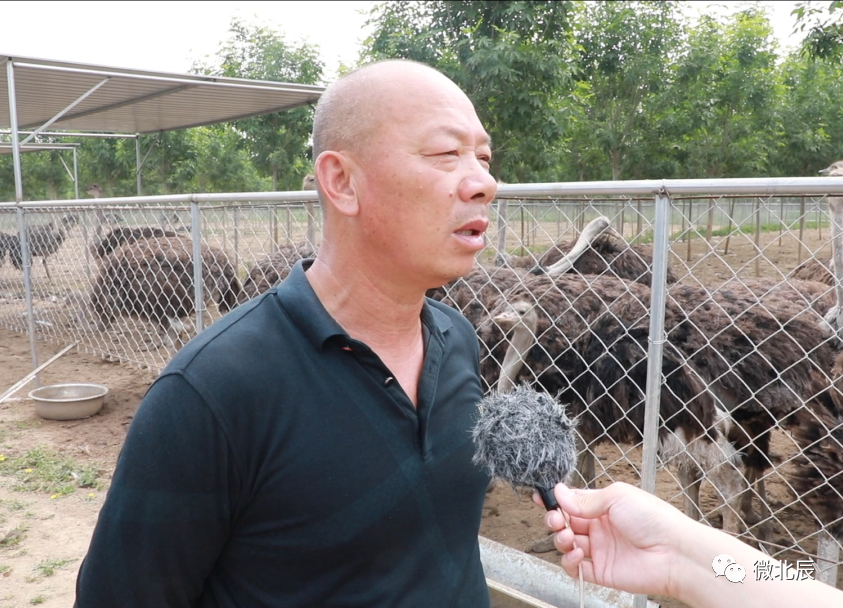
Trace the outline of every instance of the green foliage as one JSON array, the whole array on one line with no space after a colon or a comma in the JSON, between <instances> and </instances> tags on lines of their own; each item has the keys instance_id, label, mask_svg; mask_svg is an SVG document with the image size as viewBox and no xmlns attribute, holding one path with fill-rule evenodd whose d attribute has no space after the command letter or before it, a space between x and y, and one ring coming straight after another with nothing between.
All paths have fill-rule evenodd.
<instances>
[{"instance_id":1,"label":"green foliage","mask_svg":"<svg viewBox=\"0 0 843 608\"><path fill-rule=\"evenodd\" d=\"M799 52L788 57L779 68L779 77L783 88L779 102L779 116L780 132L777 146L772 155L769 174L783 176L816 176L818 170L827 166L835 159L841 156L839 142L843 141L843 106L840 102L843 97L843 81L840 64L825 60L812 60Z\"/></svg>"},{"instance_id":2,"label":"green foliage","mask_svg":"<svg viewBox=\"0 0 843 608\"><path fill-rule=\"evenodd\" d=\"M221 44L213 63L194 65L194 71L200 73L260 80L316 84L321 82L324 68L316 47L307 43L293 44L288 42L282 34L267 27L245 23L235 18L230 27L230 38ZM301 187L302 180L311 168L308 145L312 129L312 107L303 107L235 122L237 133L241 138L241 147L246 153L242 160L246 162L250 160L261 176L269 178L272 190L295 190ZM232 191L246 191L245 183Z\"/></svg>"},{"instance_id":3,"label":"green foliage","mask_svg":"<svg viewBox=\"0 0 843 608\"><path fill-rule=\"evenodd\" d=\"M674 111L674 130L671 135L684 159L685 174L679 177L705 177L748 176L761 174L767 167L777 130L776 100L780 97L776 76L776 47L769 19L765 13L755 8L748 8L735 14L724 23L704 14L696 26L690 29L686 50L676 62L676 82L670 95Z\"/></svg>"},{"instance_id":4,"label":"green foliage","mask_svg":"<svg viewBox=\"0 0 843 608\"><path fill-rule=\"evenodd\" d=\"M792 13L796 18L795 32L801 32L805 33L802 45L802 54L811 58L820 59L835 60L838 64L843 58L843 1L836 0L828 3L825 11L812 2L799 3Z\"/></svg>"},{"instance_id":5,"label":"green foliage","mask_svg":"<svg viewBox=\"0 0 843 608\"><path fill-rule=\"evenodd\" d=\"M670 85L669 70L679 42L680 26L677 19L675 2L589 2L577 15L575 30L579 48L576 79L578 87L574 91L576 119L570 121L567 132L570 148L580 167L599 165L610 168L591 177L618 180L631 169L628 161L633 150L642 146L648 133L652 132L663 111L659 99ZM594 163L598 158L608 162ZM656 175L639 177L661 177Z\"/></svg>"},{"instance_id":6,"label":"green foliage","mask_svg":"<svg viewBox=\"0 0 843 608\"><path fill-rule=\"evenodd\" d=\"M768 14L752 4L725 18L706 13L691 25L681 18L683 2L481 1L381 2L370 12L371 37L365 42L361 62L391 57L413 59L440 69L468 93L494 142L493 175L507 182L810 175L840 157L843 129L843 2L802 2L794 12L795 29L808 34L803 49L783 56L774 42ZM311 167L309 143L313 108L305 108L223 124L141 137L144 194L298 189ZM315 84L323 80L323 66L315 46L295 41L268 26L235 19L214 56L195 62L193 71L204 74ZM82 139L78 151L81 197L89 183L101 183L107 197L136 194L135 140ZM72 168L70 152L41 152L22 155L25 200L72 198L75 186L63 163ZM0 201L14 200L12 156L0 154ZM37 137L40 142L79 142L79 138Z\"/></svg>"},{"instance_id":7,"label":"green foliage","mask_svg":"<svg viewBox=\"0 0 843 608\"><path fill-rule=\"evenodd\" d=\"M571 81L571 68L574 46L571 31L570 14L575 2L499 2L479 1L459 2L434 1L430 2L388 2L379 4L372 10L369 23L375 25L375 32L364 44L364 57L368 59L403 58L426 63L442 71L464 90L474 103L480 118L491 135L494 147L492 173L504 181L528 181L545 175L554 164L554 153L562 133L560 106L564 91Z\"/></svg>"}]
</instances>

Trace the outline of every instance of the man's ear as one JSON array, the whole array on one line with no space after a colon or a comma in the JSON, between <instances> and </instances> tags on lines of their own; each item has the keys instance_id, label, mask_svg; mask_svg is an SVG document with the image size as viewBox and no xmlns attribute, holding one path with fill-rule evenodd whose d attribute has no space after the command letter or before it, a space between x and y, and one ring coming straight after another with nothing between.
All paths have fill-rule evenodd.
<instances>
[{"instance_id":1,"label":"man's ear","mask_svg":"<svg viewBox=\"0 0 843 608\"><path fill-rule=\"evenodd\" d=\"M331 151L324 151L316 159L314 168L319 190L325 203L329 204L341 214L350 217L356 216L359 212L356 177L359 169L353 158L343 152Z\"/></svg>"}]
</instances>

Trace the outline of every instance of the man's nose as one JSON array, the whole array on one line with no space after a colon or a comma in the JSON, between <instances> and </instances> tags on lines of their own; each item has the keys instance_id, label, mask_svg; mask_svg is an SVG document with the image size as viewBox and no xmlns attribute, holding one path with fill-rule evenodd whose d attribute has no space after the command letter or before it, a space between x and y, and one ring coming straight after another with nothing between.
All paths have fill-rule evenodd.
<instances>
[{"instance_id":1,"label":"man's nose","mask_svg":"<svg viewBox=\"0 0 843 608\"><path fill-rule=\"evenodd\" d=\"M460 197L465 201L479 202L485 204L489 203L494 200L497 188L497 182L487 170L478 161L474 169L462 182L460 186Z\"/></svg>"}]
</instances>

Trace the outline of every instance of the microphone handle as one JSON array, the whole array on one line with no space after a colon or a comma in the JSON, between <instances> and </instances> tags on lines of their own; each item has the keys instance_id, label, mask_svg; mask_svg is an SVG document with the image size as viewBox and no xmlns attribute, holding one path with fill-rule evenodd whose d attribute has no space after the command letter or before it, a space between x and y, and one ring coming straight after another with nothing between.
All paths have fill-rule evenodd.
<instances>
[{"instance_id":1,"label":"microphone handle","mask_svg":"<svg viewBox=\"0 0 843 608\"><path fill-rule=\"evenodd\" d=\"M553 488L548 489L546 488L536 488L548 512L559 508L558 502L556 500L553 492Z\"/></svg>"}]
</instances>

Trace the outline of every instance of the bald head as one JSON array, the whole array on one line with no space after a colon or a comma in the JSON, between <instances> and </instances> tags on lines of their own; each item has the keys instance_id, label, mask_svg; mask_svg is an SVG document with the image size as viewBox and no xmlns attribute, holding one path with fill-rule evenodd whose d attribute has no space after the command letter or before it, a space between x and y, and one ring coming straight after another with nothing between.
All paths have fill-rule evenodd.
<instances>
[{"instance_id":1,"label":"bald head","mask_svg":"<svg viewBox=\"0 0 843 608\"><path fill-rule=\"evenodd\" d=\"M398 92L406 92L407 84L427 82L432 79L459 90L456 84L436 70L418 62L406 60L389 60L375 63L359 68L331 84L321 96L315 112L313 130L313 159L326 150L349 150L358 152L364 149L388 114Z\"/></svg>"}]
</instances>

